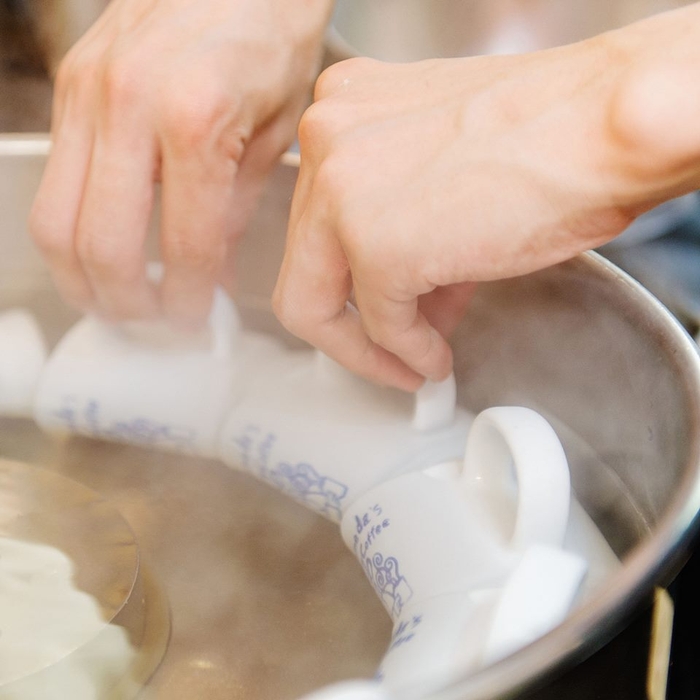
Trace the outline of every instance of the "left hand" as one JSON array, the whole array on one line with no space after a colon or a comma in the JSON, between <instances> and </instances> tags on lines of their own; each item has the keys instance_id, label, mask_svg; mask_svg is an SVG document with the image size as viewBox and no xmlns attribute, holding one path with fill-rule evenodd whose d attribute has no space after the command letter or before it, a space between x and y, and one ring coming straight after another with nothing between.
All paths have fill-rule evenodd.
<instances>
[{"instance_id":1,"label":"left hand","mask_svg":"<svg viewBox=\"0 0 700 700\"><path fill-rule=\"evenodd\" d=\"M266 178L292 140L318 69L325 27L332 8L331 0L113 0L99 20L71 50L58 70L54 100L51 154L32 210L30 229L49 266L56 286L65 300L83 311L97 313L115 321L163 315L184 327L201 325L208 315L216 285L230 281L229 268L238 240L256 206ZM156 182L161 182L160 252L164 265L164 280L157 290L147 280L144 245L153 206Z\"/></svg>"}]
</instances>

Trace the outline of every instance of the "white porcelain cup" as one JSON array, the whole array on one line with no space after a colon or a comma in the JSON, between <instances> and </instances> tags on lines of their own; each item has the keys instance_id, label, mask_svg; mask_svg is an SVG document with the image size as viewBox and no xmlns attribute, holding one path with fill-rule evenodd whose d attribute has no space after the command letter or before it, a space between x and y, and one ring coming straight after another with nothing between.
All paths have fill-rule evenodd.
<instances>
[{"instance_id":1,"label":"white porcelain cup","mask_svg":"<svg viewBox=\"0 0 700 700\"><path fill-rule=\"evenodd\" d=\"M525 407L506 407L488 408L479 414L473 423L468 437L462 472L457 480L459 490L473 508L478 510L490 531L497 532L501 540L509 549L521 551L534 544L561 547L565 536L569 515L571 496L570 474L566 456L557 434L548 422L537 412Z\"/></svg>"},{"instance_id":2,"label":"white porcelain cup","mask_svg":"<svg viewBox=\"0 0 700 700\"><path fill-rule=\"evenodd\" d=\"M218 455L218 439L224 417L241 390L240 330L237 312L231 302L220 289L217 293L207 329L198 336L179 335L161 323L109 325L94 317L85 317L66 334L51 354L40 378L35 403L35 418L42 427L53 431L74 432L96 437L214 457Z\"/></svg>"},{"instance_id":3,"label":"white porcelain cup","mask_svg":"<svg viewBox=\"0 0 700 700\"><path fill-rule=\"evenodd\" d=\"M376 484L400 474L421 469L446 460L460 458L463 453L470 416L455 406L454 377L439 385L426 385L416 397L394 390L378 387L348 372L318 353L303 350L267 364L265 373L231 410L222 432L220 455L229 466L251 472L314 510L337 522L350 504Z\"/></svg>"},{"instance_id":4,"label":"white porcelain cup","mask_svg":"<svg viewBox=\"0 0 700 700\"><path fill-rule=\"evenodd\" d=\"M406 604L435 596L501 586L525 549L534 544L560 546L566 531L570 493L568 465L561 445L551 426L535 412L525 408L505 407L485 410L475 418L468 437L463 469L455 478L439 478L420 472L403 475L375 487L351 504L341 522L342 537L360 562L373 586L395 621Z\"/></svg>"},{"instance_id":5,"label":"white porcelain cup","mask_svg":"<svg viewBox=\"0 0 700 700\"><path fill-rule=\"evenodd\" d=\"M496 598L496 592L492 590L478 595L468 592L447 594L412 603L408 603L394 624L390 641L376 676L384 687L402 697L401 690L407 688L418 688L448 680L459 670L466 674L477 670L484 637Z\"/></svg>"},{"instance_id":6,"label":"white porcelain cup","mask_svg":"<svg viewBox=\"0 0 700 700\"><path fill-rule=\"evenodd\" d=\"M473 419L462 468L450 469L445 465L392 479L370 490L349 507L341 523L342 538L356 555L375 590L395 622L392 638L378 675L391 691L439 682L456 673L466 673L506 656L554 627L563 620L574 601L586 571L586 560L562 550L569 515L570 487L567 459L554 430L538 413L521 407L500 407L486 410Z\"/></svg>"},{"instance_id":7,"label":"white porcelain cup","mask_svg":"<svg viewBox=\"0 0 700 700\"><path fill-rule=\"evenodd\" d=\"M374 488L350 506L341 523L342 537L358 559L377 594L394 620L400 616L404 606L413 601L474 589L496 586L504 579L514 563L516 555L502 545L496 533L487 528L468 506L453 483L417 472L393 479Z\"/></svg>"},{"instance_id":8,"label":"white porcelain cup","mask_svg":"<svg viewBox=\"0 0 700 700\"><path fill-rule=\"evenodd\" d=\"M11 309L0 313L0 414L18 417L31 417L35 395L40 375L43 370L48 353L42 332L33 316L23 309Z\"/></svg>"},{"instance_id":9,"label":"white porcelain cup","mask_svg":"<svg viewBox=\"0 0 700 700\"><path fill-rule=\"evenodd\" d=\"M378 674L384 686L402 696L400 690L445 683L456 675L471 673L512 653L550 631L565 618L574 600L586 570L586 562L577 556L552 547L533 545L524 552L518 563L501 587L447 594L408 604L395 622L389 647L382 661Z\"/></svg>"},{"instance_id":10,"label":"white porcelain cup","mask_svg":"<svg viewBox=\"0 0 700 700\"><path fill-rule=\"evenodd\" d=\"M586 560L557 548L535 545L526 550L502 587L446 594L407 604L395 622L390 643L373 682L358 682L340 686L331 686L313 695L314 698L349 698L380 697L382 691L393 697L430 697L432 689L443 686L456 677L471 673L512 653L550 631L564 620L574 600L586 570Z\"/></svg>"}]
</instances>

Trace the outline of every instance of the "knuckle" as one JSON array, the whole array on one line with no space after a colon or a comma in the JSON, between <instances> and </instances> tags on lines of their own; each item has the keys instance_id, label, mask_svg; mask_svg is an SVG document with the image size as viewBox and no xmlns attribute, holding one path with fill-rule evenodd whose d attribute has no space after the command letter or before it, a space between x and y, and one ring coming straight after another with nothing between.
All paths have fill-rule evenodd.
<instances>
[{"instance_id":1,"label":"knuckle","mask_svg":"<svg viewBox=\"0 0 700 700\"><path fill-rule=\"evenodd\" d=\"M367 74L374 74L378 66L382 65L382 62L369 57L359 56L348 59L337 65L344 66L347 74L350 78L361 76Z\"/></svg>"},{"instance_id":2,"label":"knuckle","mask_svg":"<svg viewBox=\"0 0 700 700\"><path fill-rule=\"evenodd\" d=\"M333 94L350 81L369 73L374 70L378 62L372 59L364 57L354 57L334 64L325 69L319 76L316 82L314 96L316 100L325 98Z\"/></svg>"},{"instance_id":3,"label":"knuckle","mask_svg":"<svg viewBox=\"0 0 700 700\"><path fill-rule=\"evenodd\" d=\"M343 82L346 78L346 70L344 67L347 61L343 61L332 65L321 72L316 81L314 91L314 99L319 100L323 99L334 92Z\"/></svg>"},{"instance_id":4,"label":"knuckle","mask_svg":"<svg viewBox=\"0 0 700 700\"><path fill-rule=\"evenodd\" d=\"M162 115L165 136L173 147L185 151L200 147L204 143L217 139L238 111L237 106L226 92L210 82L201 82L195 85L192 81L187 81L186 85L171 88L164 100Z\"/></svg>"},{"instance_id":5,"label":"knuckle","mask_svg":"<svg viewBox=\"0 0 700 700\"><path fill-rule=\"evenodd\" d=\"M54 102L61 105L70 93L76 100L85 102L88 95L92 95L95 90L95 86L99 84L100 72L101 68L97 61L93 60L81 50L73 47L58 66L54 80Z\"/></svg>"},{"instance_id":6,"label":"knuckle","mask_svg":"<svg viewBox=\"0 0 700 700\"><path fill-rule=\"evenodd\" d=\"M106 105L124 109L135 107L140 99L142 93L143 67L139 68L138 62L130 58L119 56L111 59L104 68L102 81L103 87L103 96Z\"/></svg>"},{"instance_id":7,"label":"knuckle","mask_svg":"<svg viewBox=\"0 0 700 700\"><path fill-rule=\"evenodd\" d=\"M330 111L325 104L317 102L312 105L304 112L299 123L298 130L298 137L300 146L302 151L310 149L317 144L327 142L333 131L334 122Z\"/></svg>"}]
</instances>

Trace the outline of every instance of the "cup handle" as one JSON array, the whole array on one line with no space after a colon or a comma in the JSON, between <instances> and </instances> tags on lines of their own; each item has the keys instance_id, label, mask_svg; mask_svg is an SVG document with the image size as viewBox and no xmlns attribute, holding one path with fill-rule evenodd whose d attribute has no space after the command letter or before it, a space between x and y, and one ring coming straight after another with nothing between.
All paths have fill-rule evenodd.
<instances>
[{"instance_id":1,"label":"cup handle","mask_svg":"<svg viewBox=\"0 0 700 700\"><path fill-rule=\"evenodd\" d=\"M241 335L241 321L235 304L222 288L215 288L212 306L207 322L206 336L196 339L204 341L197 346L216 359L228 359L235 351ZM173 329L171 325L163 319L142 321L129 321L119 324L121 329L131 339L137 342L148 344L179 343L190 343L192 339L190 335L183 335ZM150 262L147 268L147 277L152 284L159 285L163 276L163 265L158 262Z\"/></svg>"},{"instance_id":2,"label":"cup handle","mask_svg":"<svg viewBox=\"0 0 700 700\"><path fill-rule=\"evenodd\" d=\"M207 322L210 335L210 349L213 356L218 359L224 359L228 357L235 351L237 342L241 334L241 323L239 313L233 301L222 288L217 287L214 293L211 310ZM163 264L159 262L150 262L147 268L147 276L152 283L158 284L162 281L164 270Z\"/></svg>"},{"instance_id":3,"label":"cup handle","mask_svg":"<svg viewBox=\"0 0 700 700\"><path fill-rule=\"evenodd\" d=\"M567 526L570 502L570 476L566 456L554 429L539 413L525 407L494 407L483 411L474 420L468 436L464 464L460 480L463 488L481 487L486 507L495 508L494 493L503 493L509 482L514 483L516 489L514 525L510 545L514 550L523 551L530 546L537 544L560 547L563 541Z\"/></svg>"},{"instance_id":4,"label":"cup handle","mask_svg":"<svg viewBox=\"0 0 700 700\"><path fill-rule=\"evenodd\" d=\"M208 321L211 334L211 351L213 356L219 359L224 359L231 356L235 352L242 330L240 317L236 305L223 289L217 288L214 295L212 309Z\"/></svg>"},{"instance_id":5,"label":"cup handle","mask_svg":"<svg viewBox=\"0 0 700 700\"><path fill-rule=\"evenodd\" d=\"M421 432L427 432L446 427L454 422L456 403L456 381L453 372L447 379L441 382L433 382L428 380L416 391L413 428Z\"/></svg>"}]
</instances>

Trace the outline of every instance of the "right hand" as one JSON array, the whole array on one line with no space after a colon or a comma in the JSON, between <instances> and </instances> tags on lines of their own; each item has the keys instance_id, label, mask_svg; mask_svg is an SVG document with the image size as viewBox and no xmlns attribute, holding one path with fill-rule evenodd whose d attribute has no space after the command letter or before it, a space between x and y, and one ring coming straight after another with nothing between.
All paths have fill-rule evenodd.
<instances>
[{"instance_id":1,"label":"right hand","mask_svg":"<svg viewBox=\"0 0 700 700\"><path fill-rule=\"evenodd\" d=\"M113 320L153 317L162 314L184 326L198 326L206 317L216 284L222 282L234 245L252 213L268 173L291 142L318 68L322 40L332 3L328 0L115 0L96 24L72 49L58 70L53 113L52 150L31 216L30 230L49 264L54 281L65 300L85 311L96 312ZM160 247L166 273L159 291L146 280L144 244L152 208L156 181L163 181Z\"/></svg>"},{"instance_id":2,"label":"right hand","mask_svg":"<svg viewBox=\"0 0 700 700\"><path fill-rule=\"evenodd\" d=\"M528 274L610 241L638 215L662 201L700 187L700 102L694 85L700 72L700 4L575 45L518 56L487 56L392 65L359 58L333 65L317 81L315 104L305 113L300 126L301 169L293 201L285 256L272 303L283 325L350 369L379 382L414 391L424 379L443 380L452 369L452 352L446 340L461 318L474 283Z\"/></svg>"}]
</instances>

